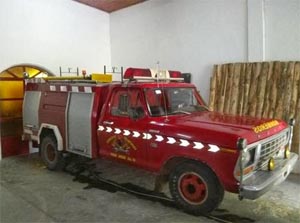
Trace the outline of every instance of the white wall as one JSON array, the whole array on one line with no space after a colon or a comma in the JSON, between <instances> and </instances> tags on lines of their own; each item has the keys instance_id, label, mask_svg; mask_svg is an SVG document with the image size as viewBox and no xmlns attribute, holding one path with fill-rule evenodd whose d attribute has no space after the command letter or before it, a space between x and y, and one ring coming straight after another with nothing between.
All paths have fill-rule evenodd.
<instances>
[{"instance_id":1,"label":"white wall","mask_svg":"<svg viewBox=\"0 0 300 223\"><path fill-rule=\"evenodd\" d=\"M5 69L13 65L21 63L31 63L41 65L58 74L60 65L65 71L69 67L82 69L86 69L88 73L103 71L103 64L110 65L110 59L109 14L70 0L0 0L0 72Z\"/></svg>"},{"instance_id":2,"label":"white wall","mask_svg":"<svg viewBox=\"0 0 300 223\"><path fill-rule=\"evenodd\" d=\"M160 67L179 71L192 73L192 81L197 85L205 99L208 99L209 85L209 81L212 71L212 65L216 63L222 63L238 61L245 61L247 58L247 20L246 16L247 5L245 0L176 0L150 0L138 5L112 13L110 19L112 65L119 65L137 67L155 67L158 60L160 63Z\"/></svg>"},{"instance_id":3,"label":"white wall","mask_svg":"<svg viewBox=\"0 0 300 223\"><path fill-rule=\"evenodd\" d=\"M263 61L265 58L265 24L264 1L262 0L248 0L247 3L247 8L248 28L248 60L249 62L256 61Z\"/></svg>"},{"instance_id":4,"label":"white wall","mask_svg":"<svg viewBox=\"0 0 300 223\"><path fill-rule=\"evenodd\" d=\"M300 60L300 0L169 0L150 0L141 4L112 13L110 17L111 45L112 64L117 65L143 67L155 67L156 62L160 61L161 68L176 69L185 72L192 72L192 82L197 85L205 99L208 101L210 77L212 73L212 65L220 63L272 60Z\"/></svg>"},{"instance_id":5,"label":"white wall","mask_svg":"<svg viewBox=\"0 0 300 223\"><path fill-rule=\"evenodd\" d=\"M266 29L265 33L266 43L266 60L300 60L300 0L265 0L265 17Z\"/></svg>"},{"instance_id":6,"label":"white wall","mask_svg":"<svg viewBox=\"0 0 300 223\"><path fill-rule=\"evenodd\" d=\"M149 0L143 3L109 14L70 0L0 0L0 72L7 67L20 63L33 63L38 64L58 73L58 67L62 66L65 70L69 67L87 69L88 73L102 71L104 64L128 67L155 67L157 61L161 62L159 67L193 73L192 80L201 91L204 98L208 101L209 89L209 79L212 74L212 64L242 61L283 60L300 60L300 0Z\"/></svg>"}]
</instances>

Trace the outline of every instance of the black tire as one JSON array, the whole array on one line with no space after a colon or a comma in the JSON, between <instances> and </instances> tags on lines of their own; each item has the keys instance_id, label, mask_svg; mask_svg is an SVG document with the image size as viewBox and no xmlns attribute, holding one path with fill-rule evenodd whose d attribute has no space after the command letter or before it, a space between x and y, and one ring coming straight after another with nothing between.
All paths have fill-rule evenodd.
<instances>
[{"instance_id":1,"label":"black tire","mask_svg":"<svg viewBox=\"0 0 300 223\"><path fill-rule=\"evenodd\" d=\"M172 196L178 207L183 209L185 212L196 215L204 215L215 210L219 206L223 199L224 195L224 189L216 176L210 168L203 164L190 161L182 164L176 167L169 177L169 184L170 192Z\"/></svg>"},{"instance_id":2,"label":"black tire","mask_svg":"<svg viewBox=\"0 0 300 223\"><path fill-rule=\"evenodd\" d=\"M49 135L42 138L41 147L41 157L43 161L49 170L62 170L65 166L65 161L62 152L58 151L57 148L57 141L54 135Z\"/></svg>"}]
</instances>

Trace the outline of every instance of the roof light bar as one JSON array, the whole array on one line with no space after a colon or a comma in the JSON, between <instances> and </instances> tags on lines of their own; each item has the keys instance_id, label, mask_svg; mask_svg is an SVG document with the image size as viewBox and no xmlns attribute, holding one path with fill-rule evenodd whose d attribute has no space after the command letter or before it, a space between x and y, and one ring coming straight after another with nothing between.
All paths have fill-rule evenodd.
<instances>
[{"instance_id":1,"label":"roof light bar","mask_svg":"<svg viewBox=\"0 0 300 223\"><path fill-rule=\"evenodd\" d=\"M124 79L145 80L152 80L150 81L159 80L183 81L185 79L183 78L182 77L181 72L177 71L160 70L150 69L133 68L129 68L125 71L124 78Z\"/></svg>"}]
</instances>

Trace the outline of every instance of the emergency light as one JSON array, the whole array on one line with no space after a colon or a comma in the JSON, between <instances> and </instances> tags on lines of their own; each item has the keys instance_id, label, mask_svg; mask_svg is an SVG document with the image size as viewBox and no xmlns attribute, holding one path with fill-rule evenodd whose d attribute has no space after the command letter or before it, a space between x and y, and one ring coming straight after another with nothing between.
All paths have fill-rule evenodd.
<instances>
[{"instance_id":1,"label":"emergency light","mask_svg":"<svg viewBox=\"0 0 300 223\"><path fill-rule=\"evenodd\" d=\"M181 72L177 71L160 70L152 69L131 68L130 68L129 68L125 71L124 75L124 79L135 80L165 80L182 81L185 79L183 78L182 77Z\"/></svg>"}]
</instances>

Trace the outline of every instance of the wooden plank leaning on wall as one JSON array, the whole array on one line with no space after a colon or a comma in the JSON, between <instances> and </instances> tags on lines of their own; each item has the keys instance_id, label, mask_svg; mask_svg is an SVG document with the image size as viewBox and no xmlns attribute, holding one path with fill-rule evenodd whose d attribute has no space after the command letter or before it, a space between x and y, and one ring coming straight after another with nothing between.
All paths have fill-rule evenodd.
<instances>
[{"instance_id":1,"label":"wooden plank leaning on wall","mask_svg":"<svg viewBox=\"0 0 300 223\"><path fill-rule=\"evenodd\" d=\"M286 121L293 117L297 120L294 129L294 136L293 140L292 151L299 154L300 150L300 61L294 61L284 62L276 61L274 62L237 63L214 65L214 70L211 78L209 106L210 110L222 112L231 114L246 115L257 117L282 119Z\"/></svg>"}]
</instances>

